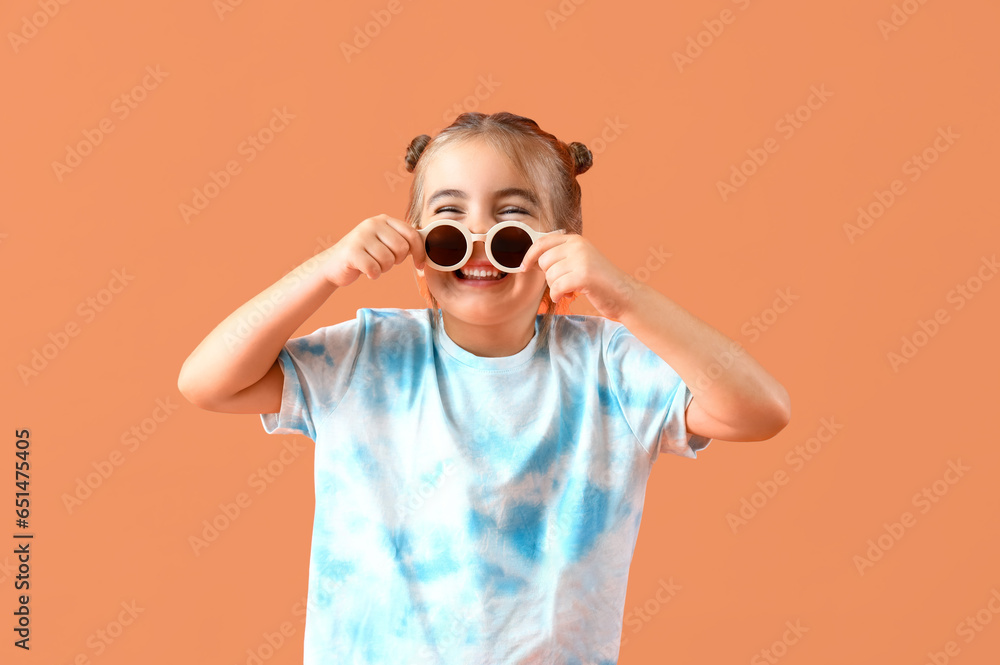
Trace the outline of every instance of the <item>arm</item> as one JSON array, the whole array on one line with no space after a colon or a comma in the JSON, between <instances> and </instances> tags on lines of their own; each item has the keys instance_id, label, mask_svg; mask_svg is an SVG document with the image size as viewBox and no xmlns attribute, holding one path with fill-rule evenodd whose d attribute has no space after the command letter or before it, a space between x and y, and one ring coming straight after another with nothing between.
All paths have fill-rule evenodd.
<instances>
[{"instance_id":1,"label":"arm","mask_svg":"<svg viewBox=\"0 0 1000 665\"><path fill-rule=\"evenodd\" d=\"M337 288L350 285L363 273L373 281L412 254L416 265L422 265L425 258L422 239L417 230L403 221L385 214L380 214L364 220L331 247L306 261L230 315L209 334L184 362L178 380L178 388L185 398L203 409L236 413L276 413L280 411L284 376L277 357L294 331L328 299Z\"/></svg>"},{"instance_id":2,"label":"arm","mask_svg":"<svg viewBox=\"0 0 1000 665\"><path fill-rule=\"evenodd\" d=\"M217 326L195 349L183 364L178 379L178 388L184 397L194 404L207 410L235 413L274 413L280 411L283 375L277 358L283 346L298 327L319 308L337 288L319 268L333 248L329 248L296 268L238 309Z\"/></svg>"},{"instance_id":3,"label":"arm","mask_svg":"<svg viewBox=\"0 0 1000 665\"><path fill-rule=\"evenodd\" d=\"M773 437L786 426L790 418L790 398L785 388L735 342L705 323L653 288L630 278L633 283L631 295L619 319L627 329L675 370L694 395L685 415L687 431L711 438L732 441L760 441Z\"/></svg>"}]
</instances>

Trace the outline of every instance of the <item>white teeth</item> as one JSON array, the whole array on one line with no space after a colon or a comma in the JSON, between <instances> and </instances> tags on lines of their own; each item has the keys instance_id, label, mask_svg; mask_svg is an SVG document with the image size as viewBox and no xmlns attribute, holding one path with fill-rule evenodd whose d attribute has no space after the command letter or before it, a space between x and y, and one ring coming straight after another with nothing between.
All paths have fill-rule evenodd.
<instances>
[{"instance_id":1,"label":"white teeth","mask_svg":"<svg viewBox=\"0 0 1000 665\"><path fill-rule=\"evenodd\" d=\"M463 275L467 277L486 278L491 278L495 279L500 277L500 273L495 270L489 270L474 268L468 271L464 270L461 271Z\"/></svg>"}]
</instances>

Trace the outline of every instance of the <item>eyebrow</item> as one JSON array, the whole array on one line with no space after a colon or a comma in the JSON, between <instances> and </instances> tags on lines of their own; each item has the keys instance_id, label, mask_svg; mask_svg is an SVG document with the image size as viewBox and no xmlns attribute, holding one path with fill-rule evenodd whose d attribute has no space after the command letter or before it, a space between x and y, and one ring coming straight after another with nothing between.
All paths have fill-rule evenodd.
<instances>
[{"instance_id":1,"label":"eyebrow","mask_svg":"<svg viewBox=\"0 0 1000 665\"><path fill-rule=\"evenodd\" d=\"M496 198L503 198L511 196L518 196L528 201L536 207L540 207L538 199L534 192L527 189L516 187L509 187L495 191ZM464 191L456 189L444 189L436 191L428 200L427 205L430 208L437 199L448 197L463 199L469 198Z\"/></svg>"}]
</instances>

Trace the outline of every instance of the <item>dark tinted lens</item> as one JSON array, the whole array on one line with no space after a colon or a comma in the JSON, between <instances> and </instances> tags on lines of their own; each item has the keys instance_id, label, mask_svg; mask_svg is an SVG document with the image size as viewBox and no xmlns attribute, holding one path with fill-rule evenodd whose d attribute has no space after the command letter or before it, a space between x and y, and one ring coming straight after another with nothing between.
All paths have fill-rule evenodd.
<instances>
[{"instance_id":1,"label":"dark tinted lens","mask_svg":"<svg viewBox=\"0 0 1000 665\"><path fill-rule=\"evenodd\" d=\"M437 264L448 268L458 263L465 255L467 248L465 236L456 228L446 225L437 227L428 233L425 242L425 250L428 257Z\"/></svg>"},{"instance_id":2,"label":"dark tinted lens","mask_svg":"<svg viewBox=\"0 0 1000 665\"><path fill-rule=\"evenodd\" d=\"M515 227L507 227L498 232L493 238L491 249L494 259L505 267L513 269L519 267L532 242L530 235L522 229Z\"/></svg>"}]
</instances>

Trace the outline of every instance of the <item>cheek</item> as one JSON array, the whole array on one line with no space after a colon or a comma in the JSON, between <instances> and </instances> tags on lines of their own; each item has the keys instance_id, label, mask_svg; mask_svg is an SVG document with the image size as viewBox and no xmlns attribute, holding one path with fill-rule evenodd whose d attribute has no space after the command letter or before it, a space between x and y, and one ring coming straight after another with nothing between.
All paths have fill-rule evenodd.
<instances>
[{"instance_id":1,"label":"cheek","mask_svg":"<svg viewBox=\"0 0 1000 665\"><path fill-rule=\"evenodd\" d=\"M452 279L452 274L431 269L427 269L425 272L425 281L430 289L438 291L447 287Z\"/></svg>"},{"instance_id":2,"label":"cheek","mask_svg":"<svg viewBox=\"0 0 1000 665\"><path fill-rule=\"evenodd\" d=\"M527 273L520 273L526 282L537 285L542 285L546 283L546 278L545 273L537 264Z\"/></svg>"},{"instance_id":3,"label":"cheek","mask_svg":"<svg viewBox=\"0 0 1000 665\"><path fill-rule=\"evenodd\" d=\"M544 273L533 273L530 280L525 283L531 290L541 296L548 287L548 284L546 279Z\"/></svg>"}]
</instances>

